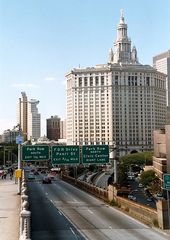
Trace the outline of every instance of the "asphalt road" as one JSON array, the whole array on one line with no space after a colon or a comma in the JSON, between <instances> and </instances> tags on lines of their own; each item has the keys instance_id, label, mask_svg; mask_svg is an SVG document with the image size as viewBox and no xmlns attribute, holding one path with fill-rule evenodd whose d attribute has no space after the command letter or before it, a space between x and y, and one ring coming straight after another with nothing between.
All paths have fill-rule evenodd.
<instances>
[{"instance_id":1,"label":"asphalt road","mask_svg":"<svg viewBox=\"0 0 170 240\"><path fill-rule=\"evenodd\" d=\"M31 213L31 239L34 240L49 240L56 239L58 240L62 239L71 240L84 239L71 223L54 205L52 201L48 196L48 190L51 186L47 185L43 185L40 183L36 183L32 181L28 184L29 194L29 201Z\"/></svg>"},{"instance_id":2,"label":"asphalt road","mask_svg":"<svg viewBox=\"0 0 170 240\"><path fill-rule=\"evenodd\" d=\"M113 208L96 198L58 179L51 184L43 184L39 181L31 182L28 185L29 189L30 209L32 213L31 229L31 240L47 240L74 239L109 240L158 240L164 240L170 238L150 228L142 223Z\"/></svg>"},{"instance_id":3,"label":"asphalt road","mask_svg":"<svg viewBox=\"0 0 170 240\"><path fill-rule=\"evenodd\" d=\"M143 204L152 207L150 208L155 208L156 210L156 201L154 200L150 202L147 201L148 197L149 198L146 194L144 190L144 188L140 188L139 186L139 182L135 179L136 180L129 181L129 183L131 186L133 190L132 191L133 195L136 196L136 201Z\"/></svg>"}]
</instances>

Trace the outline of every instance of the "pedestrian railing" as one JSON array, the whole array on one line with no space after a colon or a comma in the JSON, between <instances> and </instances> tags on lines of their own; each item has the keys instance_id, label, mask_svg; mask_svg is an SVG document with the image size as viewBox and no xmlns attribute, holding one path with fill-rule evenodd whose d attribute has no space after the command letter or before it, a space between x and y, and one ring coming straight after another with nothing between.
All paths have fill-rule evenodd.
<instances>
[{"instance_id":1,"label":"pedestrian railing","mask_svg":"<svg viewBox=\"0 0 170 240\"><path fill-rule=\"evenodd\" d=\"M24 170L22 176L21 194L21 204L20 221L20 240L31 240L30 235L31 230L30 228L31 212L29 210L29 204L28 200L27 189L25 177Z\"/></svg>"}]
</instances>

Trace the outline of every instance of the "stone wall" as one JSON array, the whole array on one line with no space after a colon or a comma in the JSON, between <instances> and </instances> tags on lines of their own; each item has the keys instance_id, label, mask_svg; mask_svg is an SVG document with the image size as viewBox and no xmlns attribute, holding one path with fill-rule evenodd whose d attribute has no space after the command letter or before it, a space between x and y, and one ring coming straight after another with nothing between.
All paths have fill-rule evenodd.
<instances>
[{"instance_id":1,"label":"stone wall","mask_svg":"<svg viewBox=\"0 0 170 240\"><path fill-rule=\"evenodd\" d=\"M159 224L160 227L164 229L164 225L162 224L162 220L160 216L158 220L158 215L157 211L147 206L138 203L127 199L122 197L117 196L117 190L114 186L110 185L109 185L107 190L102 189L83 181L80 181L71 177L63 175L62 179L88 192L105 201L112 203L114 202L116 206L120 207L123 211L127 212L130 215L145 223L149 225L155 225L155 226Z\"/></svg>"},{"instance_id":2,"label":"stone wall","mask_svg":"<svg viewBox=\"0 0 170 240\"><path fill-rule=\"evenodd\" d=\"M110 185L108 187L108 200L111 202L113 199L117 206L118 206L132 216L142 221L147 224L152 225L158 223L158 220L157 211L149 207L138 203L127 199L122 197L117 196L117 190L114 186Z\"/></svg>"}]
</instances>

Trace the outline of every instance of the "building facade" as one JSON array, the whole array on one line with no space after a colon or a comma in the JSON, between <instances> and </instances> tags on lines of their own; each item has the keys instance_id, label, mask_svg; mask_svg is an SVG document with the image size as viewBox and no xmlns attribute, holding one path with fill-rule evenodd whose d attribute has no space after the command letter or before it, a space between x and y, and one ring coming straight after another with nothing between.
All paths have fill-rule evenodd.
<instances>
[{"instance_id":1,"label":"building facade","mask_svg":"<svg viewBox=\"0 0 170 240\"><path fill-rule=\"evenodd\" d=\"M114 46L114 51L110 48L108 63L86 68L74 68L66 75L67 81L67 138L68 144L78 145L95 144L103 144L116 145L117 155L123 155L135 151L144 151L153 149L153 130L165 125L166 103L166 75L160 72L148 65L143 65L138 62L137 51L135 47L131 48L131 42L127 35L127 24L125 23L123 13L121 13L120 21L117 28L117 37Z\"/></svg>"},{"instance_id":2,"label":"building facade","mask_svg":"<svg viewBox=\"0 0 170 240\"><path fill-rule=\"evenodd\" d=\"M60 118L57 116L50 116L52 117L46 120L47 126L47 137L49 140L53 140L58 141L59 138L60 140Z\"/></svg>"},{"instance_id":3,"label":"building facade","mask_svg":"<svg viewBox=\"0 0 170 240\"><path fill-rule=\"evenodd\" d=\"M157 175L161 181L161 186L163 186L163 174L170 173L170 147L169 149L170 143L170 125L164 125L166 126L162 129L156 130L154 132L154 149L153 162L153 166L155 171Z\"/></svg>"},{"instance_id":4,"label":"building facade","mask_svg":"<svg viewBox=\"0 0 170 240\"><path fill-rule=\"evenodd\" d=\"M66 139L66 120L64 119L65 120L61 120L60 123L60 139Z\"/></svg>"},{"instance_id":5,"label":"building facade","mask_svg":"<svg viewBox=\"0 0 170 240\"><path fill-rule=\"evenodd\" d=\"M170 50L167 51L159 54L154 57L153 58L153 65L157 70L166 74L167 76L167 105L170 106Z\"/></svg>"},{"instance_id":6,"label":"building facade","mask_svg":"<svg viewBox=\"0 0 170 240\"><path fill-rule=\"evenodd\" d=\"M27 130L28 132L27 125L27 107L28 103L27 96L25 92L21 92L21 98L19 98L19 101L17 105L17 124L19 124L22 130L25 142L27 139Z\"/></svg>"},{"instance_id":7,"label":"building facade","mask_svg":"<svg viewBox=\"0 0 170 240\"><path fill-rule=\"evenodd\" d=\"M38 114L38 110L37 106L39 103L39 101L35 99L30 99L32 100L28 101L28 106L27 123L28 129L27 136L28 140L35 139L36 141L39 137L40 139L41 131L41 116L39 112Z\"/></svg>"},{"instance_id":8,"label":"building facade","mask_svg":"<svg viewBox=\"0 0 170 240\"><path fill-rule=\"evenodd\" d=\"M24 141L33 139L37 139L40 137L41 131L41 116L38 112L37 103L38 105L39 101L34 99L28 100L25 92L21 92L22 97L18 99L20 100L19 101L17 105L17 125L18 123L22 131L24 137Z\"/></svg>"},{"instance_id":9,"label":"building facade","mask_svg":"<svg viewBox=\"0 0 170 240\"><path fill-rule=\"evenodd\" d=\"M16 142L16 135L17 137L19 133L18 130L14 129L13 130L7 129L9 130L5 130L2 135L2 141L0 142L7 143L12 143Z\"/></svg>"}]
</instances>

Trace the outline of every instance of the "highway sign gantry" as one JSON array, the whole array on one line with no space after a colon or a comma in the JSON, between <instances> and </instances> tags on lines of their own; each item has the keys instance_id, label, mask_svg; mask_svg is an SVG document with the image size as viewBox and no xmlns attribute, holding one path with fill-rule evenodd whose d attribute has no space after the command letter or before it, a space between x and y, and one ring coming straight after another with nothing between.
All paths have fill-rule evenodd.
<instances>
[{"instance_id":1,"label":"highway sign gantry","mask_svg":"<svg viewBox=\"0 0 170 240\"><path fill-rule=\"evenodd\" d=\"M79 146L71 145L73 146L63 146L55 145L57 146L52 146L51 156L52 164L56 165L59 164L79 164L80 162L80 150Z\"/></svg>"},{"instance_id":2,"label":"highway sign gantry","mask_svg":"<svg viewBox=\"0 0 170 240\"><path fill-rule=\"evenodd\" d=\"M43 145L24 145L26 146L22 146L22 160L25 161L48 161L50 158L49 146Z\"/></svg>"},{"instance_id":3,"label":"highway sign gantry","mask_svg":"<svg viewBox=\"0 0 170 240\"><path fill-rule=\"evenodd\" d=\"M98 164L105 163L109 162L109 146L107 145L85 145L83 146L82 147L82 160L83 164Z\"/></svg>"}]
</instances>

